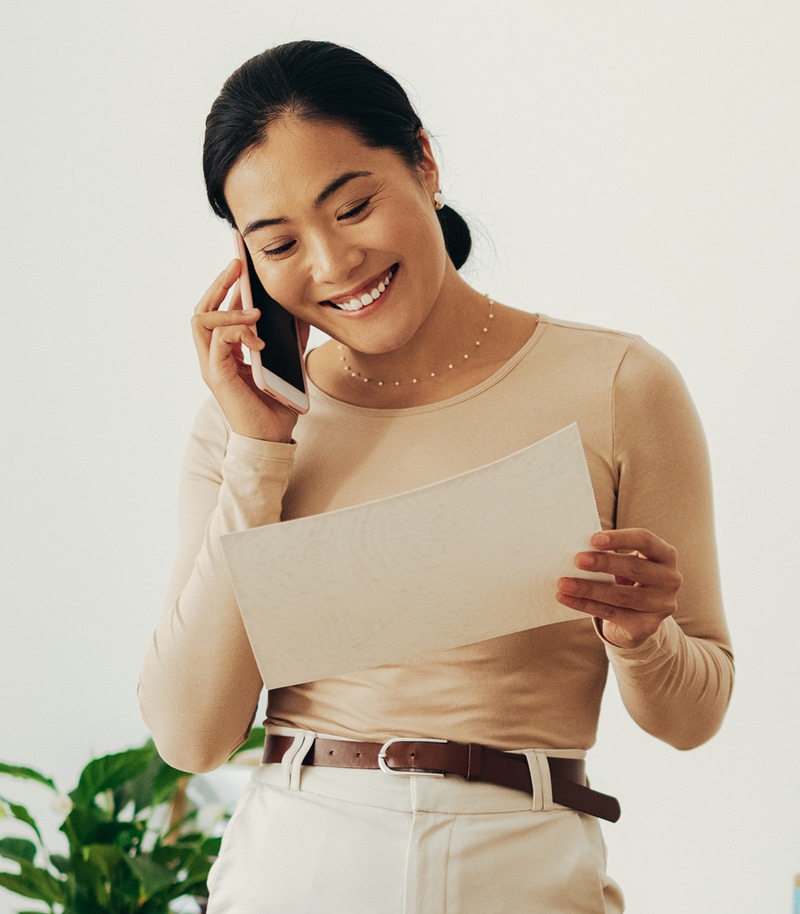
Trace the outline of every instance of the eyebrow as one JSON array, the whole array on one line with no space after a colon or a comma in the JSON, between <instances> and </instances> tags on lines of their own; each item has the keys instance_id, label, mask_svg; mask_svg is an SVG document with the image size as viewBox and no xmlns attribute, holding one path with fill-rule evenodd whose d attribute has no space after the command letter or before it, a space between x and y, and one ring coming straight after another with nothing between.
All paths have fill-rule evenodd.
<instances>
[{"instance_id":1,"label":"eyebrow","mask_svg":"<svg viewBox=\"0 0 800 914\"><path fill-rule=\"evenodd\" d=\"M338 190L355 178L373 175L371 171L352 171L343 173L328 184L314 199L314 206L319 206ZM243 238L253 232L266 227L288 223L288 219L284 217L259 219L249 222L242 231Z\"/></svg>"}]
</instances>

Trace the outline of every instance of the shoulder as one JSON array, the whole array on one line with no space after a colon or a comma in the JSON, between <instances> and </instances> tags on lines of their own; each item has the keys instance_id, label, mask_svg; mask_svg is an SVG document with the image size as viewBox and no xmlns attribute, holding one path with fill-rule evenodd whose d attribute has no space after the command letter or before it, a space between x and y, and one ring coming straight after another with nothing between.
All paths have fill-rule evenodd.
<instances>
[{"instance_id":1,"label":"shoulder","mask_svg":"<svg viewBox=\"0 0 800 914\"><path fill-rule=\"evenodd\" d=\"M592 363L604 362L618 365L624 358L629 349L641 338L632 333L598 326L564 320L539 314L539 329L548 349L555 348L565 355L573 355L578 358L585 359Z\"/></svg>"},{"instance_id":2,"label":"shoulder","mask_svg":"<svg viewBox=\"0 0 800 914\"><path fill-rule=\"evenodd\" d=\"M541 321L543 330L541 355L546 355L545 366L560 383L585 395L596 397L599 404L607 404L613 425L618 429L624 424L634 428L640 422L670 423L696 420L694 404L679 369L667 355L635 333L571 322L542 316Z\"/></svg>"},{"instance_id":3,"label":"shoulder","mask_svg":"<svg viewBox=\"0 0 800 914\"><path fill-rule=\"evenodd\" d=\"M596 339L594 340L605 339L614 340L624 345L635 339L641 339L636 334L619 330L596 325L566 320L561 318L557 318L544 314L538 314L538 320L543 326L576 338L582 338L587 340Z\"/></svg>"},{"instance_id":4,"label":"shoulder","mask_svg":"<svg viewBox=\"0 0 800 914\"><path fill-rule=\"evenodd\" d=\"M539 320L549 344L563 348L564 352L572 352L595 364L605 362L618 372L617 382L636 384L649 378L667 377L680 378L679 372L669 357L635 333L539 315Z\"/></svg>"}]
</instances>

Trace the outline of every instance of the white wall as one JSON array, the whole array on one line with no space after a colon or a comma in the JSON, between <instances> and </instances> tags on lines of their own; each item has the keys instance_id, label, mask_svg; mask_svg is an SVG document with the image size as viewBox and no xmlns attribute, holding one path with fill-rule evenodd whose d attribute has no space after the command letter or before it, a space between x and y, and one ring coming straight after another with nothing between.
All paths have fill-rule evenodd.
<instances>
[{"instance_id":1,"label":"white wall","mask_svg":"<svg viewBox=\"0 0 800 914\"><path fill-rule=\"evenodd\" d=\"M799 870L798 730L795 425L798 399L800 7L789 0L531 0L382 2L378 0L193 2L178 0L30 2L10 0L0 22L3 340L0 359L3 431L0 759L42 767L69 788L88 754L116 751L145 737L133 696L138 664L158 609L175 542L174 508L178 465L189 423L204 391L196 370L187 322L195 301L230 257L228 232L210 216L204 198L199 155L205 112L230 70L270 44L303 37L326 38L352 45L405 79L442 151L447 196L475 224L479 247L471 275L477 287L522 308L638 332L671 355L686 376L704 418L713 454L725 590L740 672L735 698L723 732L707 746L686 755L656 743L624 716L612 685L592 767L596 784L622 797L625 817L607 830L611 871L626 889L632 913L789 912L792 877Z\"/></svg>"}]
</instances>

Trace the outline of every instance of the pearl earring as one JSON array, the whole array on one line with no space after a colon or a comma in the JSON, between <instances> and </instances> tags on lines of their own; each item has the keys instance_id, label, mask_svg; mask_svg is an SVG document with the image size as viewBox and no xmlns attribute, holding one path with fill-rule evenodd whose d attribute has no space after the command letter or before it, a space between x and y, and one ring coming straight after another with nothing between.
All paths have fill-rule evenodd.
<instances>
[{"instance_id":1,"label":"pearl earring","mask_svg":"<svg viewBox=\"0 0 800 914\"><path fill-rule=\"evenodd\" d=\"M444 197L441 191L434 192L433 198L434 206L437 211L442 209L445 205L444 201Z\"/></svg>"}]
</instances>

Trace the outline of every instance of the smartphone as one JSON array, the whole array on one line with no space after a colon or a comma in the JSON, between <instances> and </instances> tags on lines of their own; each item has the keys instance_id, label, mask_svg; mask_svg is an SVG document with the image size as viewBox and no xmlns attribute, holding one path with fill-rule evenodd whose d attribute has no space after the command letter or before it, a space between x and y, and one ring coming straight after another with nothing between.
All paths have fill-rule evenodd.
<instances>
[{"instance_id":1,"label":"smartphone","mask_svg":"<svg viewBox=\"0 0 800 914\"><path fill-rule=\"evenodd\" d=\"M286 406L301 414L307 412L309 407L304 358L300 347L299 334L296 319L268 294L257 275L249 252L239 231L233 229L237 255L243 266L239 281L239 285L243 307L247 309L258 308L261 313L256 325L256 333L265 345L263 350L250 350L251 371L256 386Z\"/></svg>"}]
</instances>

